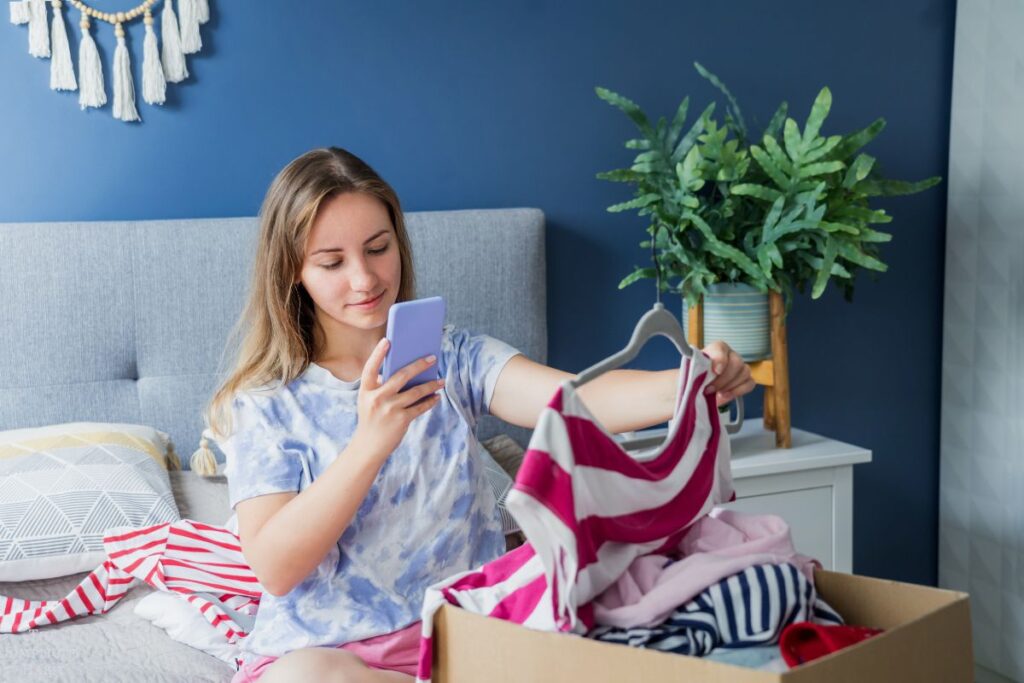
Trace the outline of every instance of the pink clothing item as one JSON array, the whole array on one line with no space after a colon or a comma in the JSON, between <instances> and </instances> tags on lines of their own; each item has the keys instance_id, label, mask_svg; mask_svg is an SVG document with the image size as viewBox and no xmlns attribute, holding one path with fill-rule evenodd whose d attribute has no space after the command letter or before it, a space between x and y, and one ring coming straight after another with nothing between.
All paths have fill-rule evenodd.
<instances>
[{"instance_id":1,"label":"pink clothing item","mask_svg":"<svg viewBox=\"0 0 1024 683\"><path fill-rule=\"evenodd\" d=\"M618 579L638 556L676 550L692 524L734 496L731 478L729 442L720 423L714 395L704 391L714 378L707 355L696 351L691 358L684 358L680 369L678 397L666 444L646 453L630 454L593 418L570 381L564 383L541 414L506 504L529 540L526 544L476 570L455 575L427 589L422 613L423 637L418 681L430 681L433 613L445 603L542 631L587 631L593 624L590 602Z\"/></svg>"},{"instance_id":2,"label":"pink clothing item","mask_svg":"<svg viewBox=\"0 0 1024 683\"><path fill-rule=\"evenodd\" d=\"M693 525L677 546L683 558L671 563L664 555L650 555L637 558L615 584L593 601L595 623L623 628L652 627L663 622L675 608L691 600L710 586L754 565L788 563L795 565L812 583L814 568L820 564L813 559L797 553L792 543L789 527L780 517L772 515L753 515L717 508Z\"/></svg>"},{"instance_id":3,"label":"pink clothing item","mask_svg":"<svg viewBox=\"0 0 1024 683\"><path fill-rule=\"evenodd\" d=\"M421 628L420 622L416 622L396 632L336 646L357 655L366 665L372 668L395 671L415 677L419 655ZM244 664L232 678L231 683L253 683L259 679L270 665L280 657L263 657L251 663Z\"/></svg>"}]
</instances>

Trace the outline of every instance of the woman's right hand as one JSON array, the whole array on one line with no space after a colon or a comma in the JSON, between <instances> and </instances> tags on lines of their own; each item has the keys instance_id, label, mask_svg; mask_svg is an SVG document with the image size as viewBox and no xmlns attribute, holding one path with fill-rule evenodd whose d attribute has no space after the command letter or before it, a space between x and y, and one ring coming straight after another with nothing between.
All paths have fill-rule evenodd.
<instances>
[{"instance_id":1,"label":"woman's right hand","mask_svg":"<svg viewBox=\"0 0 1024 683\"><path fill-rule=\"evenodd\" d=\"M416 360L395 373L388 381L380 383L379 373L390 342L383 337L370 355L362 371L358 400L358 425L352 440L362 452L367 452L381 461L385 460L402 440L412 420L428 411L439 402L440 397L436 392L444 386L444 379L439 379L401 391L408 381L435 363L437 359L432 356Z\"/></svg>"}]
</instances>

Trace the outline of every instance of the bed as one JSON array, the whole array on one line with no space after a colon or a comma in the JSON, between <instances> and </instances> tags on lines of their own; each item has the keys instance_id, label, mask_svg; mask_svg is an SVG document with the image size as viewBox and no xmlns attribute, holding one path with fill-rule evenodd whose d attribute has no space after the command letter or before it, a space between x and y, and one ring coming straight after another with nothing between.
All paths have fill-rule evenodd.
<instances>
[{"instance_id":1,"label":"bed","mask_svg":"<svg viewBox=\"0 0 1024 683\"><path fill-rule=\"evenodd\" d=\"M243 304L258 227L255 217L127 222L0 224L0 431L73 422L114 422L147 425L168 433L185 466L202 432L201 412L227 362L222 349ZM544 218L539 209L517 209L411 212L406 218L414 250L419 296L445 295L449 322L503 339L541 363L547 359ZM227 663L176 641L133 612L135 605L152 589L139 584L111 612L16 635L0 635L0 659L5 680L12 674L20 681L229 681L233 671ZM169 473L175 502L182 517L222 525L229 515L224 478L205 479L184 471ZM61 598L85 576L77 575L0 584L0 594L27 599ZM488 417L478 427L481 440L505 434L525 446L529 432Z\"/></svg>"}]
</instances>

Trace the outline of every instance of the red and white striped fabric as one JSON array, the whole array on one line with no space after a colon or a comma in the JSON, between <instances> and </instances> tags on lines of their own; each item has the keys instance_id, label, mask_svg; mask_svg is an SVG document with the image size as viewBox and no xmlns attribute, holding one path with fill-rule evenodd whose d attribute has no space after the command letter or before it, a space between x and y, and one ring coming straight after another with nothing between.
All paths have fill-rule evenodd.
<instances>
[{"instance_id":1,"label":"red and white striped fabric","mask_svg":"<svg viewBox=\"0 0 1024 683\"><path fill-rule=\"evenodd\" d=\"M32 601L0 596L0 633L18 633L83 616L108 612L124 596L136 581L140 580L159 590L176 593L199 610L210 624L231 644L248 635L246 629L237 622L235 614L254 618L263 589L243 557L238 537L227 529L190 520L181 520L145 528L114 530L103 539L107 560L87 576L62 600Z\"/></svg>"},{"instance_id":2,"label":"red and white striped fabric","mask_svg":"<svg viewBox=\"0 0 1024 683\"><path fill-rule=\"evenodd\" d=\"M649 453L629 454L595 421L569 382L561 387L540 417L507 503L529 542L476 571L465 572L429 588L425 597L418 681L430 681L433 614L445 603L540 630L582 632L593 625L591 601L614 583L638 556L672 552L693 523L710 512L714 506L734 499L728 438L723 435L714 394L705 395L705 388L714 379L707 356L696 351L692 360L683 358L677 404L665 445Z\"/></svg>"}]
</instances>

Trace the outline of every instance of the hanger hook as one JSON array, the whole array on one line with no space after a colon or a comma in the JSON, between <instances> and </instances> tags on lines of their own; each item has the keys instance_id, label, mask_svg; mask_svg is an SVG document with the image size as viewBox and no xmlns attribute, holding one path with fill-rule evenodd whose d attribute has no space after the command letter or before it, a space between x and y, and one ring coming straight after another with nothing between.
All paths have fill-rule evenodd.
<instances>
[{"instance_id":1,"label":"hanger hook","mask_svg":"<svg viewBox=\"0 0 1024 683\"><path fill-rule=\"evenodd\" d=\"M656 305L661 304L660 296L661 292L661 269L656 254L656 239L661 227L660 223L655 222L655 229L652 235L651 246L651 256L656 272Z\"/></svg>"}]
</instances>

